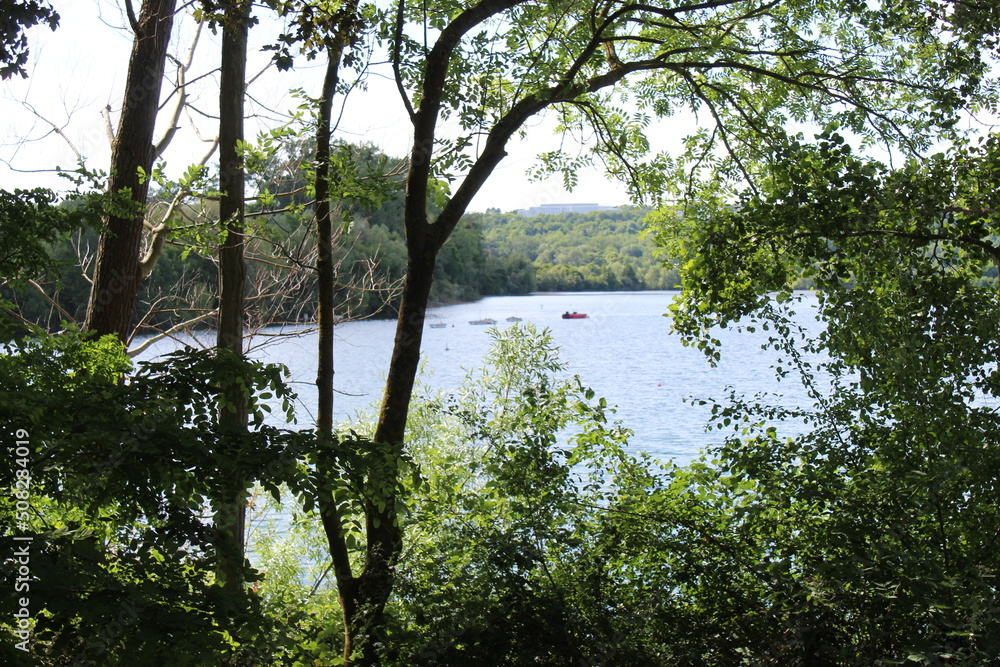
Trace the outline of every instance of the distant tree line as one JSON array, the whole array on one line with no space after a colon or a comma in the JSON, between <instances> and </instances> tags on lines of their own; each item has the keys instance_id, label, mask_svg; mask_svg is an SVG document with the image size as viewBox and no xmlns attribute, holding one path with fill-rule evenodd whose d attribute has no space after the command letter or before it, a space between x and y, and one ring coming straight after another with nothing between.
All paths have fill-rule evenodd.
<instances>
[{"instance_id":1,"label":"distant tree line","mask_svg":"<svg viewBox=\"0 0 1000 667\"><path fill-rule=\"evenodd\" d=\"M542 291L589 291L671 289L679 287L678 272L656 256L653 241L641 235L647 210L635 207L612 210L527 217L514 213L486 212L466 215L442 250L436 266L431 300L440 303L475 300L485 295L511 295ZM349 202L335 246L338 301L345 317L395 316L398 297L392 288L405 274L406 255L401 194L397 191L373 211ZM272 177L269 187L279 194L251 211L251 238L262 249L262 257L248 265L248 282L257 286L251 309L257 326L313 320L316 285L311 281L283 279L281 289L268 287L276 282L268 257L290 257L309 235L310 214L302 169L288 171L286 156L285 177ZM201 239L185 236L165 246L155 271L141 284L136 312L149 314L143 323L160 330L211 308L217 279L217 263ZM97 249L98 235L93 226L76 230L50 242L49 250L61 269L48 275L46 288L0 286L0 296L16 304L21 317L56 331L63 321L83 322L90 290L89 263ZM153 206L170 202L172 191L153 192ZM181 208L175 216L177 228L194 213ZM359 148L359 159L374 159L378 152ZM294 145L289 152L303 154L308 148ZM63 202L68 209L81 206L80 201ZM432 215L441 201L431 201ZM310 259L299 260L304 271Z\"/></svg>"},{"instance_id":2,"label":"distant tree line","mask_svg":"<svg viewBox=\"0 0 1000 667\"><path fill-rule=\"evenodd\" d=\"M646 226L645 218L650 210L638 207L622 207L615 210L608 210L527 217L514 213L489 212L467 216L477 221L484 230L486 248L489 254L508 262L511 269L530 266L536 291L597 291L675 289L679 287L679 273L655 253L655 246L651 239L641 235Z\"/></svg>"}]
</instances>

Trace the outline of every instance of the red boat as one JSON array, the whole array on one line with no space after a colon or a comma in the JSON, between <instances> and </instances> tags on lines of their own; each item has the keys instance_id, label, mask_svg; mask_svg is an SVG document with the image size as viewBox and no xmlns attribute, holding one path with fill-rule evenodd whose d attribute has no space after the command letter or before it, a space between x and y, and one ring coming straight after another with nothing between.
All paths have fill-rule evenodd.
<instances>
[{"instance_id":1,"label":"red boat","mask_svg":"<svg viewBox=\"0 0 1000 667\"><path fill-rule=\"evenodd\" d=\"M584 313L580 313L574 312L570 313L568 311L562 314L562 319L583 319L588 317L588 315Z\"/></svg>"}]
</instances>

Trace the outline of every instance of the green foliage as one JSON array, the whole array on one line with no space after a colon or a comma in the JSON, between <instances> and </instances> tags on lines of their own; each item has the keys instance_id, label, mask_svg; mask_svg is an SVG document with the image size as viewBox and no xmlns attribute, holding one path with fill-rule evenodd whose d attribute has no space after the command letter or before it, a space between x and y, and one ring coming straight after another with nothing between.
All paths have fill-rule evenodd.
<instances>
[{"instance_id":1,"label":"green foliage","mask_svg":"<svg viewBox=\"0 0 1000 667\"><path fill-rule=\"evenodd\" d=\"M320 53L333 47L345 50L341 61L341 67L362 69L368 65L366 58L355 53L359 46L363 46L364 38L369 26L376 25L385 20L384 11L370 4L345 3L329 2L306 3L283 0L268 0L267 5L288 22L285 32L278 37L276 44L264 46L264 51L274 51L273 61L279 70L291 69L297 51L311 61Z\"/></svg>"},{"instance_id":2,"label":"green foliage","mask_svg":"<svg viewBox=\"0 0 1000 667\"><path fill-rule=\"evenodd\" d=\"M497 257L501 272L507 274L508 290L487 293L524 293L513 290L520 285L535 285L530 291L559 291L673 289L679 286L679 275L656 256L656 248L650 239L642 235L648 210L639 208L623 208L614 210L536 216L528 218L514 214L485 213L466 216L478 221L484 230L484 244L491 257ZM523 266L528 261L531 274L518 280L517 265Z\"/></svg>"},{"instance_id":3,"label":"green foliage","mask_svg":"<svg viewBox=\"0 0 1000 667\"><path fill-rule=\"evenodd\" d=\"M412 411L406 453L371 447L363 435L349 432L324 444L259 428L236 452L213 424L220 384L237 375L236 361L186 352L137 373L126 387L113 381L128 364L115 341L81 344L68 337L25 343L6 365L23 407L9 423L28 424L32 441L46 446L32 457L35 544L46 546L32 562L43 574L32 588L36 655L83 654L110 665L136 659L184 664L337 664L341 639L337 593L314 503L319 493L333 493L345 517L357 567L362 567L363 505L393 495L406 501L397 508L408 536L390 614L384 664L816 665L937 663L986 664L997 649L994 537L1000 522L992 486L1000 472L991 441L1000 426L992 409L970 403L954 364L981 365L984 358L955 344L962 336L996 336L997 322L980 323L972 315L991 304L963 295L964 308L936 320L935 335L901 352L885 342L887 328L862 332L878 359L900 361L862 377L845 372L814 409L795 412L736 397L714 410L716 424L733 432L714 452L715 460L678 468L626 454L628 432L610 421L611 409L565 370L549 335L526 325L495 331L491 356L454 396L419 402ZM217 540L197 517L228 473L261 480L253 502L261 508L282 494L301 499L296 508L254 537L250 556L261 569L251 592L239 600L224 599L210 580ZM287 399L278 370L260 368L243 380L257 402ZM816 375L797 352L794 327L782 325L781 308L773 308L774 341L808 377ZM803 417L814 429L794 439L779 437L775 422ZM913 326L906 298L897 295L898 314L873 321L874 325ZM305 455L320 466L301 468ZM63 407L54 421L52 401Z\"/></svg>"},{"instance_id":4,"label":"green foliage","mask_svg":"<svg viewBox=\"0 0 1000 667\"><path fill-rule=\"evenodd\" d=\"M246 362L226 353L181 351L160 362L141 365L123 384L120 379L129 365L120 344L110 336L98 341L84 340L73 330L51 337L38 332L8 344L8 353L0 359L0 431L6 441L27 440L23 465L5 467L0 483L12 489L18 469L28 472L30 482L27 513L8 495L0 503L3 549L14 549L16 536L31 536L30 589L23 591L30 601L32 625L29 652L36 664L55 664L66 655L110 665L135 663L216 664L223 655L248 665L246 640L270 633L257 599L248 593L224 594L213 578L220 552L234 547L205 521L205 513L214 499L230 497L230 479L255 479L271 491L302 476L300 464L310 434L286 433L264 423L266 394L289 407L292 396L283 384L282 369ZM218 425L220 387L233 383L241 386L248 396L253 429L247 434L230 433ZM10 632L17 597L3 596L4 632ZM4 561L2 572L5 589L14 591L17 563ZM4 643L7 660L23 660L24 654ZM251 582L259 575L248 569Z\"/></svg>"},{"instance_id":5,"label":"green foliage","mask_svg":"<svg viewBox=\"0 0 1000 667\"><path fill-rule=\"evenodd\" d=\"M734 432L716 451L719 484L739 517L738 530L755 545L769 577L760 601L792 642L771 647L785 664L988 664L999 652L996 539L1000 526L994 486L998 477L996 355L1000 310L995 281L983 279L985 266L996 259L997 142L994 136L894 170L855 156L838 135L826 132L813 146L790 140L775 161L765 190L729 206L712 191L695 201L696 222L667 211L661 219L660 238L684 259L685 292L674 308L676 329L716 359L720 351L710 332L715 325L761 326L772 332L769 343L805 383L816 405L798 414L770 407L765 400L735 397L715 410L717 426ZM824 333L812 340L795 327L790 314L798 299L788 292L789 281L806 274L816 282ZM805 420L805 435L780 438L774 424L787 417Z\"/></svg>"},{"instance_id":6,"label":"green foliage","mask_svg":"<svg viewBox=\"0 0 1000 667\"><path fill-rule=\"evenodd\" d=\"M261 580L253 584L252 589L259 598L262 611L274 624L266 636L259 635L253 640L254 655L260 664L301 665L336 665L342 654L342 616L335 579L331 570L328 544L319 519L313 512L303 512L300 505L289 504L292 492L283 493L281 503L257 487L252 495L249 537L249 556L261 573Z\"/></svg>"},{"instance_id":7,"label":"green foliage","mask_svg":"<svg viewBox=\"0 0 1000 667\"><path fill-rule=\"evenodd\" d=\"M56 275L57 263L50 258L49 249L50 245L64 238L68 233L82 226L86 218L82 211L58 205L56 193L45 189L0 191L0 276L15 283L47 273Z\"/></svg>"},{"instance_id":8,"label":"green foliage","mask_svg":"<svg viewBox=\"0 0 1000 667\"><path fill-rule=\"evenodd\" d=\"M714 410L718 424L733 431L710 466L703 460L681 469L626 455L627 431L609 421L609 407L566 373L548 334L527 326L498 331L487 365L450 398L421 401L412 412L407 447L424 475L394 492L408 500L402 515L408 539L398 572L383 662L390 665L524 664L711 665L761 664L814 665L936 663L986 664L997 649L993 540L999 520L991 490L997 463L982 440L999 426L991 410L961 411L961 397L942 391L921 402L922 386L884 403L890 419L848 389L809 412L791 413L739 398ZM324 571L324 537L306 510L255 547L268 573L259 590L263 606L282 627L259 657L285 664L335 664L339 631L333 630L335 587ZM400 479L399 460L386 463L397 471L380 475L363 438L353 434L330 445L342 476L334 486L299 487L334 493L346 517L361 518L361 500L378 501L377 479ZM804 416L816 429L796 439L779 438L773 422ZM956 412L947 431L932 420L943 408Z\"/></svg>"},{"instance_id":9,"label":"green foliage","mask_svg":"<svg viewBox=\"0 0 1000 667\"><path fill-rule=\"evenodd\" d=\"M754 479L699 461L684 469L625 454L628 432L609 422L609 408L577 379L559 378L565 371L548 335L524 326L498 333L485 369L448 402L427 404L416 411L410 445L427 478L411 499L412 510L407 523L408 546L400 566L386 664L622 665L861 664L869 655L855 648L886 614L852 635L845 619L831 647L853 657L837 662L816 645L816 637L829 629L815 619L851 618L852 609L826 610L831 593L808 567L799 568L797 559L809 560L822 545L809 543L800 556L781 538L795 537L809 528L788 506L765 503Z\"/></svg>"},{"instance_id":10,"label":"green foliage","mask_svg":"<svg viewBox=\"0 0 1000 667\"><path fill-rule=\"evenodd\" d=\"M27 79L26 65L29 57L27 36L23 33L28 28L41 24L47 24L52 31L58 27L60 16L48 3L35 0L1 0L0 5L0 14L3 18L0 22L0 79L8 79L16 73Z\"/></svg>"},{"instance_id":11,"label":"green foliage","mask_svg":"<svg viewBox=\"0 0 1000 667\"><path fill-rule=\"evenodd\" d=\"M728 324L764 305L770 292L785 292L801 277L810 279L828 300L850 299L851 285L881 282L892 276L903 284L910 280L916 292L923 275L936 275L977 284L989 265L1000 258L995 242L997 219L998 140L993 136L920 161L912 161L897 171L855 156L842 137L831 130L819 135L816 145L803 144L800 138L791 138L775 156L761 197L747 192L735 206L709 186L681 210L664 210L652 222L658 241L674 257L684 260L684 278L691 282L675 312L675 326L692 341L707 327Z\"/></svg>"},{"instance_id":12,"label":"green foliage","mask_svg":"<svg viewBox=\"0 0 1000 667\"><path fill-rule=\"evenodd\" d=\"M413 494L406 526L409 544L400 564L386 664L590 664L616 658L616 664L638 664L654 655L644 647L627 648L608 621L605 596L615 584L600 555L593 552L601 511L611 480L608 471L624 473L635 465L620 450L628 432L607 423L608 409L575 379L559 378L566 371L548 333L526 325L493 332L494 345L483 370L472 376L451 400L426 404L415 409L409 444L427 479Z\"/></svg>"}]
</instances>

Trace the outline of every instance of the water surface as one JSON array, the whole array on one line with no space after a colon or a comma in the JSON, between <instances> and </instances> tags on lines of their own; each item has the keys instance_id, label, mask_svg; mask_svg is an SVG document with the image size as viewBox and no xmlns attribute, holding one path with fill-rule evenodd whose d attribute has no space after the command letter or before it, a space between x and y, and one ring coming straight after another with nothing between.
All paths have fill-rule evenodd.
<instances>
[{"instance_id":1,"label":"water surface","mask_svg":"<svg viewBox=\"0 0 1000 667\"><path fill-rule=\"evenodd\" d=\"M679 336L670 333L670 320L665 315L676 292L600 293L539 294L513 297L489 297L473 303L430 308L422 346L423 382L431 389L457 389L469 370L479 367L491 343L487 326L468 324L472 320L493 318L499 328L510 327L507 317L518 317L550 331L570 372L618 408L616 418L633 431L632 448L682 463L695 457L701 448L720 441L720 432L705 433L710 407L694 405L684 399L723 399L730 388L749 395L764 391L779 394L784 405L808 405L802 386L793 377L779 383L774 377L775 352L760 349L768 334L725 331L716 334L723 344L721 364L713 368L700 351L682 345ZM379 402L388 365L396 322L387 319L344 323L336 327L335 360L336 418L342 422ZM301 400L299 422L308 425L315 410L316 333L303 327L269 328L253 339L253 357L287 365ZM799 318L804 326L815 331L815 298L805 294ZM164 352L177 344L165 340L142 357ZM587 319L561 319L562 312L588 313ZM443 329L428 326L436 322L447 324Z\"/></svg>"}]
</instances>

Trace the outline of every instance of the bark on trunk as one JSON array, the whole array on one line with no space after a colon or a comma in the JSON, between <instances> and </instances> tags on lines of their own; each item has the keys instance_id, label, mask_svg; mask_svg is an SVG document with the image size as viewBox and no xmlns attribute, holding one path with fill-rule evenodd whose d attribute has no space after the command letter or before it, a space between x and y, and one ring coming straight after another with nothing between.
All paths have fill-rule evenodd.
<instances>
[{"instance_id":1,"label":"bark on trunk","mask_svg":"<svg viewBox=\"0 0 1000 667\"><path fill-rule=\"evenodd\" d=\"M388 377L374 440L379 443L401 443L405 434L405 428L417 372L419 367L420 349L427 306L437 255L437 248L429 248L423 253L408 260Z\"/></svg>"},{"instance_id":2,"label":"bark on trunk","mask_svg":"<svg viewBox=\"0 0 1000 667\"><path fill-rule=\"evenodd\" d=\"M237 145L243 138L246 56L250 2L236 1L226 6L223 30L220 87L220 197L219 213L223 231L223 240L219 249L220 298L216 347L243 356L245 267L244 256L244 176L243 163ZM216 526L224 541L224 549L220 555L220 573L224 579L224 589L233 592L241 590L244 583L242 574L245 554L246 479L224 480L229 496L217 500ZM247 429L246 404L242 390L234 383L226 392L226 400L232 407L220 410L220 427L237 438Z\"/></svg>"},{"instance_id":3,"label":"bark on trunk","mask_svg":"<svg viewBox=\"0 0 1000 667\"><path fill-rule=\"evenodd\" d=\"M146 0L134 25L135 37L131 54L119 127L113 143L108 185L109 194L124 193L130 202L125 211L116 206L104 217L92 287L83 329L95 331L98 336L115 333L126 344L131 337L136 295L141 278L140 257L144 213L148 194L148 182L140 178L139 170L151 171L154 157L153 138L167 47L172 29L176 0Z\"/></svg>"},{"instance_id":4,"label":"bark on trunk","mask_svg":"<svg viewBox=\"0 0 1000 667\"><path fill-rule=\"evenodd\" d=\"M380 415L374 438L374 445L393 453L402 453L408 413L419 362L425 316L437 253L436 248L412 257L408 262L390 367ZM357 664L367 667L379 665L378 648L383 643L384 611L393 589L395 568L402 551L403 535L396 510L397 496L391 494L379 499L382 503L366 502L366 524L367 544L365 569L358 578L355 627L360 636L355 640L360 656ZM394 488L398 479L384 481L385 487ZM389 474L399 474L393 468Z\"/></svg>"},{"instance_id":5,"label":"bark on trunk","mask_svg":"<svg viewBox=\"0 0 1000 667\"><path fill-rule=\"evenodd\" d=\"M331 433L333 424L334 332L334 270L332 252L332 228L330 196L331 184L330 146L331 140L332 102L339 79L340 50L330 50L318 118L315 179L317 240L318 318L319 340L317 376L318 402L317 427L322 432Z\"/></svg>"},{"instance_id":6,"label":"bark on trunk","mask_svg":"<svg viewBox=\"0 0 1000 667\"><path fill-rule=\"evenodd\" d=\"M315 187L317 200L316 215L318 253L317 264L318 294L318 337L317 384L318 398L317 430L322 438L331 436L333 430L334 378L334 278L332 243L331 181L334 177L330 162L330 154L332 135L332 104L339 80L339 69L344 47L340 44L331 44L328 49L328 60L318 117L316 153ZM343 528L343 518L334 500L321 494L318 504L333 564L342 612L344 637L343 654L345 665L350 665L354 646L358 586L353 574Z\"/></svg>"}]
</instances>

